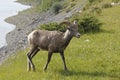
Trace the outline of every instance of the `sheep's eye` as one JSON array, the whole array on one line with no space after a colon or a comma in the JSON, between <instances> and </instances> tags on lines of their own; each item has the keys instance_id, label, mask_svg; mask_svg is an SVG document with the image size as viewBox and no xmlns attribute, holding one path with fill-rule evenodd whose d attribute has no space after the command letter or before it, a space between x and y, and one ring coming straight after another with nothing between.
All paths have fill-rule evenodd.
<instances>
[{"instance_id":1,"label":"sheep's eye","mask_svg":"<svg viewBox=\"0 0 120 80\"><path fill-rule=\"evenodd\" d=\"M70 28L67 29L73 32L74 30Z\"/></svg>"}]
</instances>

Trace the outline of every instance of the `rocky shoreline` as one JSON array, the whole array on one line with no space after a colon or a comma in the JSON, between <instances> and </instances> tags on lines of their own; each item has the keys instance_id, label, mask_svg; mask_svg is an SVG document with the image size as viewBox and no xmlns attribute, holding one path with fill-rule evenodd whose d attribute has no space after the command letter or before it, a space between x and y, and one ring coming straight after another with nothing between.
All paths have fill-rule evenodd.
<instances>
[{"instance_id":1,"label":"rocky shoreline","mask_svg":"<svg viewBox=\"0 0 120 80\"><path fill-rule=\"evenodd\" d=\"M70 17L71 16L75 13L76 13L76 11L80 10L84 7L82 6L80 7L78 7L67 13L66 12L62 12L56 15L50 10L46 12L42 13L30 13L25 11L27 10L20 12L19 13L19 14L8 18L7 17L6 22L16 25L16 27L13 31L8 33L6 37L6 40L8 45L1 48L0 49L0 64L6 59L7 59L8 56L16 52L17 51L22 50L27 48L27 36L31 31L35 29L40 25L44 23L55 22L59 22L63 21L66 17ZM83 0L83 4L82 2L81 5L85 5L86 0L84 2Z\"/></svg>"},{"instance_id":2,"label":"rocky shoreline","mask_svg":"<svg viewBox=\"0 0 120 80\"><path fill-rule=\"evenodd\" d=\"M8 33L6 36L6 40L8 45L1 48L0 49L0 63L1 63L10 55L16 52L17 51L25 49L27 46L27 36L33 29L38 28L36 27L43 23L46 23L46 19L45 21L44 18L49 12L47 12L43 14L35 13L36 14L31 14L20 12L22 13L20 13L17 15L10 17L6 19L6 22L11 23L15 25L16 25L16 27L13 31ZM48 16L50 16L49 14Z\"/></svg>"}]
</instances>

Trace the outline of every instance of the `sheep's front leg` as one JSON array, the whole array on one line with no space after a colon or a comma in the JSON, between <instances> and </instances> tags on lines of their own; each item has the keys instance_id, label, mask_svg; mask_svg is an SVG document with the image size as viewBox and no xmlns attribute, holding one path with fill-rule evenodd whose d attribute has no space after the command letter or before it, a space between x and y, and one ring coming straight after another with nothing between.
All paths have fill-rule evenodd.
<instances>
[{"instance_id":1,"label":"sheep's front leg","mask_svg":"<svg viewBox=\"0 0 120 80\"><path fill-rule=\"evenodd\" d=\"M51 59L53 53L51 51L50 53L49 51L48 56L47 62L44 68L44 71L47 70L47 67Z\"/></svg>"},{"instance_id":2,"label":"sheep's front leg","mask_svg":"<svg viewBox=\"0 0 120 80\"><path fill-rule=\"evenodd\" d=\"M60 52L61 57L64 65L64 70L68 71L66 70L68 70L66 64L64 54L63 50L62 52Z\"/></svg>"}]
</instances>

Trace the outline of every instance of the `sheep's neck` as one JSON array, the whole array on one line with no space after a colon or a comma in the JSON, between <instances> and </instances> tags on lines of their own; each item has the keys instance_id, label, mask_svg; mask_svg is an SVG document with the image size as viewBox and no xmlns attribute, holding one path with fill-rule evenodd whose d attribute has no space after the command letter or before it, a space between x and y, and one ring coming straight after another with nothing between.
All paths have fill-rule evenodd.
<instances>
[{"instance_id":1,"label":"sheep's neck","mask_svg":"<svg viewBox=\"0 0 120 80\"><path fill-rule=\"evenodd\" d=\"M63 38L65 42L64 46L66 47L69 43L72 38L72 36L69 30L67 30L64 34Z\"/></svg>"},{"instance_id":2,"label":"sheep's neck","mask_svg":"<svg viewBox=\"0 0 120 80\"><path fill-rule=\"evenodd\" d=\"M69 38L72 38L72 36L69 30L65 30L67 31L64 33L63 39L65 39L65 40Z\"/></svg>"}]
</instances>

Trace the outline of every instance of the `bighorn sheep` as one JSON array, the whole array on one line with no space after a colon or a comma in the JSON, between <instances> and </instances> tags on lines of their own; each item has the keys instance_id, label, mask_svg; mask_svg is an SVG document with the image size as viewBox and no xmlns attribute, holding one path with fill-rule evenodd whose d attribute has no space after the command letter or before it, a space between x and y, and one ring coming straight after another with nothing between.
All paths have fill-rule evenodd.
<instances>
[{"instance_id":1,"label":"bighorn sheep","mask_svg":"<svg viewBox=\"0 0 120 80\"><path fill-rule=\"evenodd\" d=\"M47 50L48 52L48 57L47 62L44 68L44 70L46 70L49 63L51 59L52 54L55 53L60 53L64 66L64 69L67 70L66 64L65 62L64 51L68 45L73 36L77 37L78 38L80 37L80 33L78 31L78 24L76 20L72 23L68 21L61 22L60 25L62 24L66 24L68 25L67 29L64 33L62 32L55 31L39 30L35 30L28 35L28 41L30 45L30 50L27 55L28 60L27 58L27 60L28 64L27 62L28 66L27 68L28 72L32 67L33 71L35 71L35 65L33 63L32 59L37 53L40 49Z\"/></svg>"}]
</instances>

